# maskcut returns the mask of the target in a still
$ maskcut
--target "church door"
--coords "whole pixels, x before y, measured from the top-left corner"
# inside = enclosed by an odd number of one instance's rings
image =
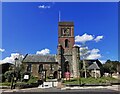
[[[53,75],[54,79],[57,78],[57,71],[55,71]]]
[[[69,72],[69,62],[67,60],[65,63],[65,67],[63,68],[65,68],[65,72]]]

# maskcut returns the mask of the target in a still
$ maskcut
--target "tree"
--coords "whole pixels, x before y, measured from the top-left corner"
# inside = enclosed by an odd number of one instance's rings
[[[112,72],[113,73],[118,71],[118,66],[120,63],[119,61],[114,61],[108,60],[104,63],[106,64],[103,64],[104,72],[110,73],[112,76]]]
[[[8,68],[10,69],[4,73],[4,75],[5,79],[9,82],[11,82],[14,72],[16,74],[15,77],[16,75],[16,80],[22,80],[24,69],[23,63],[22,65],[21,63],[19,67],[18,65],[14,71],[14,67],[15,69],[14,65],[12,65]]]
[[[6,71],[4,74],[4,76],[7,81],[7,82],[11,82],[12,78],[12,73],[14,72],[10,71]]]
[[[88,52],[88,48],[84,43],[81,47],[80,52],[81,58],[83,61],[83,69],[85,73],[85,78],[87,78],[87,72],[85,60],[89,54]]]

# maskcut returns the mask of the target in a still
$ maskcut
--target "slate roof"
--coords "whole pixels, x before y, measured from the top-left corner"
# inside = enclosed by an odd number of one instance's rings
[[[26,55],[23,60],[22,62],[56,62],[56,60],[55,55]]]
[[[86,69],[91,70],[96,69],[100,69],[96,62],[92,62],[94,63],[92,64]]]
[[[93,65],[93,62],[97,62],[96,63],[99,67],[103,65],[102,64],[98,59],[94,60],[84,60],[88,65],[89,67],[92,63]]]

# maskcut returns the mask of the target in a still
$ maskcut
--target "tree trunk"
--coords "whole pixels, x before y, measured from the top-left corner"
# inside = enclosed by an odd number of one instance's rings
[[[83,60],[84,67],[85,77],[86,78],[87,78],[86,67],[85,61]]]

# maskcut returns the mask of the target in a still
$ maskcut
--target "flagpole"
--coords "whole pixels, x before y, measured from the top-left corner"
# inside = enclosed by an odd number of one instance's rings
[[[61,14],[59,10],[59,23],[61,20]]]

